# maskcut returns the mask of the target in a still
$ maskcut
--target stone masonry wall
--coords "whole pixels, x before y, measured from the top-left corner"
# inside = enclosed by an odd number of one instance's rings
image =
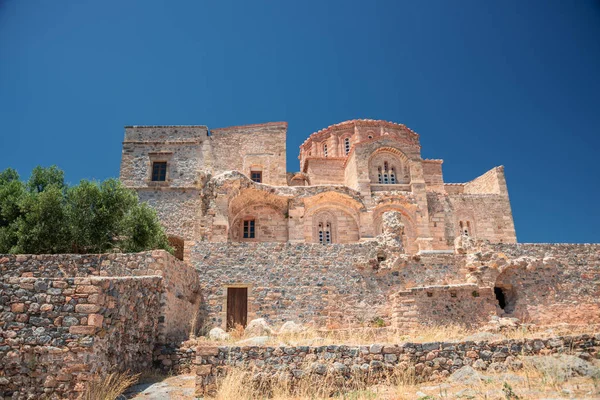
[[[472,281],[476,281],[480,286],[499,287],[504,291],[508,303],[505,311],[524,321],[540,324],[551,324],[559,322],[567,322],[575,324],[600,323],[600,244],[491,244],[487,243],[481,247],[475,247],[467,258],[467,268],[471,271],[467,278]]]
[[[156,211],[159,218],[169,236],[176,236],[184,240],[189,240],[195,238],[198,228],[201,203],[200,195],[200,191],[196,189],[170,189],[166,190],[161,188],[149,188],[143,190],[139,188],[138,193],[140,202],[146,202]]]
[[[0,350],[0,392],[4,396],[10,396],[17,392],[16,398],[47,396],[53,393],[63,397],[74,398],[83,388],[83,383],[97,374],[103,374],[116,366],[122,369],[142,370],[151,366],[153,349],[157,335],[162,293],[161,276],[111,278],[107,277],[73,278],[8,278],[1,283]]]
[[[600,322],[600,245],[566,245],[484,244],[465,250],[457,247],[458,254],[434,252],[411,256],[404,255],[388,260],[377,259],[386,256],[376,241],[362,243],[329,245],[277,243],[219,243],[197,242],[191,250],[189,259],[199,274],[205,298],[206,327],[225,326],[227,287],[248,287],[248,320],[265,317],[271,324],[279,325],[289,320],[313,324],[318,327],[358,326],[378,316],[390,324],[400,311],[393,296],[403,291],[410,291],[406,300],[415,300],[414,308],[401,311],[409,313],[404,325],[413,326],[416,319],[424,323],[437,319],[466,325],[484,323],[487,316],[494,313],[517,317],[523,321],[541,324]],[[505,291],[507,306],[502,310],[492,290],[496,285]],[[479,297],[471,295],[477,289]],[[425,294],[432,292],[431,299]]]
[[[393,321],[392,325],[396,328],[403,330],[413,330],[425,325],[454,325],[458,324],[470,327],[476,327],[484,324],[489,321],[491,316],[498,315],[497,304],[492,288],[487,287],[481,288],[473,284],[465,284],[461,285],[452,285],[417,287],[402,291],[393,296],[391,300],[394,304]]]
[[[102,375],[113,369],[138,371],[152,367],[154,347],[164,342],[182,340],[189,334],[192,317],[198,312],[200,300],[199,281],[196,272],[164,251],[131,254],[73,255],[0,255],[0,378],[0,393],[6,397],[17,391],[16,398],[55,396],[74,398],[93,375]]]
[[[286,137],[287,123],[283,122],[279,123],[270,123],[223,128],[211,130],[211,149],[214,166],[213,170],[215,174],[220,172],[233,170],[238,171],[249,177],[251,170],[262,171],[263,182],[270,185],[287,186],[286,172]]]
[[[248,319],[264,318],[277,325],[289,320],[306,323],[313,323],[319,327],[357,325],[378,317],[389,320],[391,316],[390,295],[406,287],[464,282],[464,272],[460,272],[460,258],[450,254],[433,254],[407,258],[397,264],[394,269],[378,269],[377,243],[322,245],[318,244],[256,243],[219,243],[197,242],[191,252],[191,263],[198,271],[202,285],[209,326],[225,326],[227,286],[248,286]]]
[[[447,376],[463,366],[468,365],[478,369],[486,369],[498,372],[522,368],[523,364],[517,357],[534,355],[572,352],[588,357],[597,355],[600,348],[600,334],[593,336],[586,335],[537,339],[506,340],[495,342],[446,342],[390,344],[376,344],[361,346],[332,345],[315,347],[305,346],[270,347],[211,347],[197,346],[196,351],[196,396],[209,396],[215,393],[217,378],[224,376],[229,368],[238,367],[253,371],[253,375],[265,379],[281,379],[293,382],[307,375],[323,376],[328,375],[338,376],[338,383],[351,378],[376,380],[381,376],[397,368],[404,371],[413,371],[417,379],[428,380]]]

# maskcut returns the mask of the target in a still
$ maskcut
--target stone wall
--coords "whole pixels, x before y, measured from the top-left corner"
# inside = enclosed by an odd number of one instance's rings
[[[7,396],[14,392],[19,392],[18,398],[31,394],[38,396],[53,393],[72,398],[83,389],[83,383],[97,374],[103,375],[114,367],[139,371],[152,366],[152,353],[159,327],[159,320],[163,290],[160,276],[112,278],[108,277],[72,278],[10,278],[2,282],[2,312],[0,316],[0,369],[4,379],[0,385],[0,392]]]
[[[231,127],[211,130],[211,149],[213,161],[213,170],[215,174],[221,172],[235,170],[250,177],[250,170],[262,171],[262,182],[270,185],[279,186],[287,185],[286,172],[286,139],[287,123],[283,122],[270,123]]]
[[[199,282],[196,272],[164,251],[131,254],[73,255],[0,255],[0,377],[0,392],[6,397],[17,391],[16,398],[51,396],[75,397],[83,388],[84,383],[95,375],[102,375],[113,369],[140,371],[152,367],[154,347],[168,341],[180,341],[189,334],[191,320],[198,311],[200,302]]]
[[[138,194],[140,202],[147,202],[156,212],[168,235],[177,237],[186,240],[190,238],[194,238],[198,229],[201,203],[200,190],[195,189],[149,188],[147,189],[139,189]]]
[[[318,327],[358,325],[379,316],[389,322],[391,316],[390,295],[406,287],[464,282],[464,273],[461,269],[461,257],[450,254],[432,254],[404,258],[398,261],[393,269],[379,269],[377,242],[341,245],[254,243],[216,243],[198,242],[192,249],[190,257],[199,274],[202,283],[209,326],[225,327],[227,286],[248,286],[248,319],[265,318],[277,326],[289,320],[314,324]]]
[[[200,171],[210,163],[207,144],[208,138],[208,130],[206,126],[127,126],[125,130],[125,139],[123,143],[120,178],[124,185],[135,188],[154,187],[196,187],[201,180]],[[166,182],[151,182],[152,165],[153,161],[167,162]]]
[[[411,327],[418,320],[423,323],[434,321],[470,325],[484,323],[490,314],[513,316],[527,322],[542,324],[600,322],[600,245],[559,245],[491,244],[484,242],[468,248],[457,247],[458,254],[434,251],[412,256],[390,254],[376,241],[362,243],[326,245],[297,243],[218,243],[196,242],[190,253],[191,263],[198,271],[203,288],[207,326],[225,327],[227,287],[248,287],[248,320],[265,317],[271,324],[279,325],[289,320],[313,324],[317,327],[358,326],[378,316],[391,325],[394,314],[407,313],[404,326]],[[502,309],[493,291],[495,286],[504,291],[506,306]],[[400,309],[398,296],[411,300]],[[478,291],[478,298],[471,294]]]
[[[447,376],[463,366],[468,365],[478,369],[486,369],[498,372],[521,368],[524,364],[517,358],[523,356],[573,352],[588,357],[597,355],[600,348],[600,336],[579,335],[581,336],[557,337],[546,339],[533,339],[507,340],[495,342],[438,342],[418,344],[410,343],[392,345],[386,344],[374,344],[367,346],[340,346],[334,345],[314,347],[306,346],[266,347],[212,347],[198,346],[196,350],[196,396],[204,396],[214,394],[216,387],[216,380],[227,373],[228,368],[238,367],[253,371],[254,376],[266,379],[283,379],[293,382],[307,375],[325,376],[332,375],[342,378],[369,379],[377,380],[381,376],[397,368],[404,371],[413,371],[417,379],[428,380]]]
[[[478,327],[489,321],[490,317],[498,314],[497,303],[492,288],[488,287],[481,288],[473,284],[430,286],[412,288],[398,293],[390,298],[394,305],[392,325],[396,328],[403,330],[414,330],[424,325],[442,326],[459,324],[469,327]]]
[[[468,278],[482,286],[497,287],[503,290],[507,301],[507,306],[505,310],[521,320],[541,324],[550,324],[560,322],[566,322],[575,324],[600,323],[600,244],[491,244],[487,243],[479,247],[472,248],[472,254],[468,256],[467,267],[470,271]]]

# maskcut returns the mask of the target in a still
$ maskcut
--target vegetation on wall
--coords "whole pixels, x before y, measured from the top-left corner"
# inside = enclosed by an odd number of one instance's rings
[[[0,253],[52,254],[57,253],[101,253],[113,251],[128,252],[135,252],[153,249],[165,249],[171,251],[166,235],[154,210],[144,203],[140,204],[136,192],[126,188],[116,179],[109,179],[102,182],[82,180],[78,185],[68,186],[64,180],[64,173],[56,167],[43,168],[38,166],[33,171],[28,181],[22,181],[16,171],[10,168],[0,172]]]

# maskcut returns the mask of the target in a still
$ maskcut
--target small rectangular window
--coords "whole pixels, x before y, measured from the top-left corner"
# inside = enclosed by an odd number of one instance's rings
[[[152,181],[166,181],[167,162],[153,162],[152,167]]]
[[[251,171],[251,180],[255,182],[260,183],[262,182],[262,172],[260,171]]]
[[[255,220],[246,220],[244,221],[243,222],[243,238],[255,238]]]

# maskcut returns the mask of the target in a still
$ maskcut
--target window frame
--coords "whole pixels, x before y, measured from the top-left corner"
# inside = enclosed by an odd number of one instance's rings
[[[168,161],[163,161],[155,160],[151,162],[151,173],[150,180],[153,182],[167,182]]]
[[[261,170],[251,170],[250,173],[250,178],[253,182],[258,183],[263,183],[263,171]],[[254,177],[255,174],[258,174],[258,180],[255,180]]]
[[[248,240],[255,239],[256,239],[256,219],[252,218],[247,218],[242,221],[242,239]]]

